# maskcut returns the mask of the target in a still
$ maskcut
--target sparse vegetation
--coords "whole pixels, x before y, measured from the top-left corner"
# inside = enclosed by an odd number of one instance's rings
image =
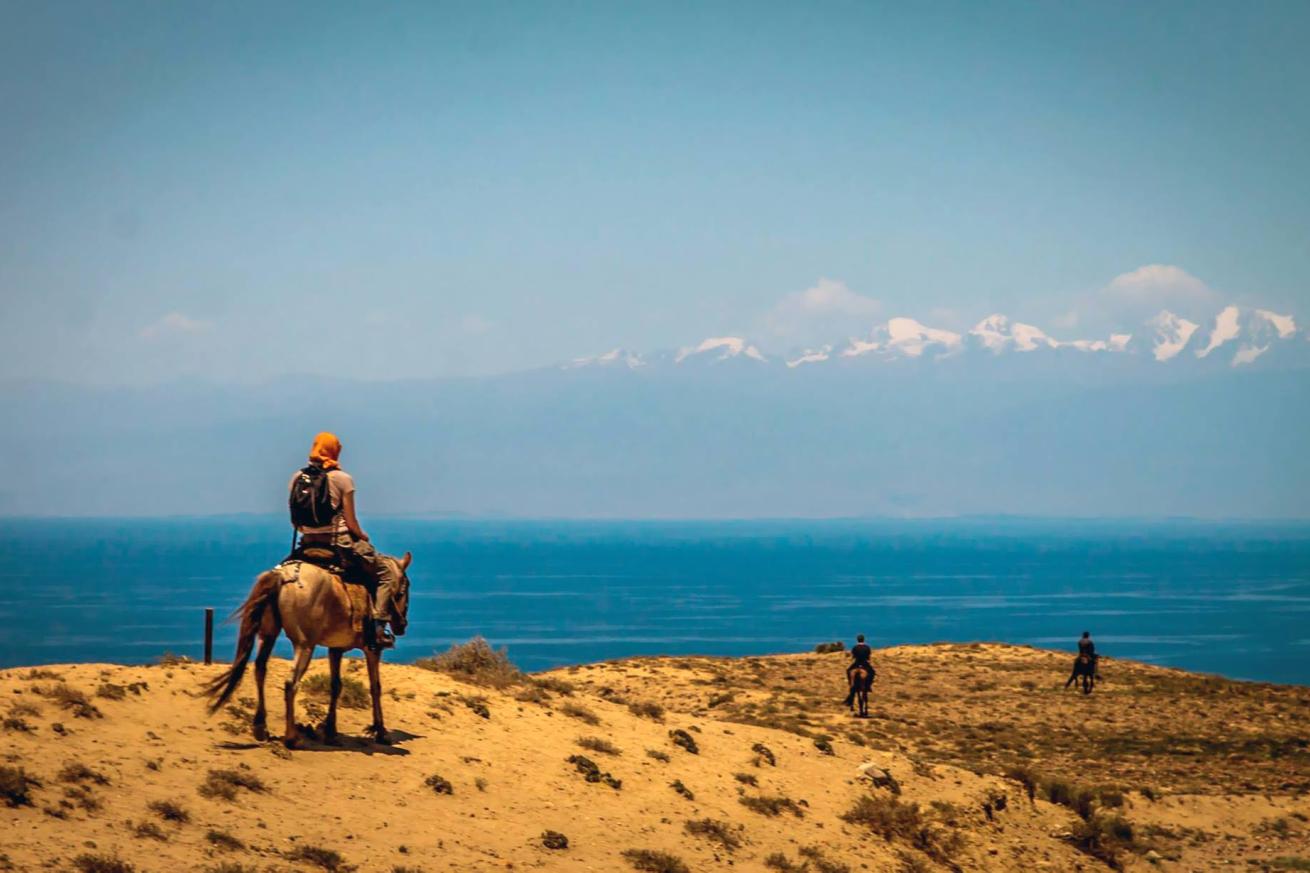
[[[680,859],[668,853],[646,849],[626,849],[622,854],[632,867],[642,873],[690,873],[688,866]]]
[[[244,851],[245,845],[241,840],[227,832],[221,830],[211,829],[206,832],[206,839],[211,845],[220,850],[227,851]]]
[[[669,736],[674,745],[683,749],[692,754],[699,754],[699,749],[695,740],[687,731],[680,729],[669,730]]]
[[[37,729],[21,717],[15,716],[8,716],[3,721],[3,728],[7,731],[29,733],[33,732]]]
[[[97,697],[112,700],[122,700],[126,698],[127,694],[127,688],[123,685],[105,682],[100,684],[97,688],[95,693]]]
[[[490,719],[491,715],[490,710],[487,704],[486,698],[479,696],[470,696],[466,695],[460,697],[460,701],[471,711],[478,716],[484,719]]]
[[[20,767],[0,766],[0,797],[5,800],[7,806],[12,808],[21,806],[32,805],[31,790],[40,786],[40,781],[30,776]]]
[[[205,780],[197,789],[203,797],[235,801],[238,788],[258,793],[268,790],[259,778],[247,770],[225,770],[210,770]]]
[[[167,800],[157,800],[149,803],[148,808],[165,820],[178,823],[186,823],[190,821],[190,816],[187,810],[176,802]]]
[[[1083,852],[1105,862],[1114,869],[1121,869],[1121,852],[1134,848],[1135,842],[1135,835],[1131,824],[1120,815],[1103,813],[1089,817],[1075,826],[1071,840],[1074,846]]]
[[[74,869],[80,873],[137,873],[134,865],[115,856],[110,855],[85,853],[74,857],[73,862]]]
[[[779,871],[779,873],[807,873],[808,869],[807,865],[803,863],[798,864],[791,861],[782,853],[776,852],[766,857],[764,861],[765,866],[770,869]]]
[[[576,770],[585,777],[585,781],[592,783],[603,782],[616,790],[622,789],[622,781],[617,779],[607,772],[602,771],[591,759],[580,755],[573,755],[566,759],[568,763],[573,764]]]
[[[818,846],[805,846],[798,851],[807,860],[808,864],[813,866],[815,873],[851,873],[848,865],[829,859]]]
[[[559,850],[567,849],[569,845],[568,838],[563,834],[559,832],[551,830],[544,830],[541,836],[541,841],[543,846],[548,849]]]
[[[89,782],[102,786],[107,785],[111,782],[107,776],[79,762],[67,762],[59,772],[57,777],[61,782],[72,783],[84,783]]]
[[[803,817],[802,808],[794,801],[784,796],[741,796],[739,802],[754,812],[771,817],[779,816],[783,811],[790,812],[798,818]]]
[[[843,642],[839,640],[830,642],[817,644],[814,649],[815,654],[826,654],[845,651],[845,647]]]
[[[939,862],[948,862],[959,850],[961,843],[958,833],[945,831],[925,817],[917,804],[904,802],[890,796],[866,796],[858,799],[854,807],[842,816],[843,820],[853,824],[863,825],[889,842],[895,839],[903,840]]]
[[[371,705],[371,697],[364,683],[353,677],[341,675],[342,688],[337,702],[340,707],[348,709],[368,709]],[[304,678],[299,689],[312,696],[330,700],[331,688],[331,676],[325,673],[318,673]]]
[[[258,873],[257,867],[250,865],[246,865],[235,862],[224,862],[205,868],[205,873]]]
[[[583,706],[571,702],[565,704],[560,708],[560,712],[568,716],[579,720],[591,726],[598,726],[601,722],[600,718],[592,711]]]
[[[737,782],[753,787],[758,787],[758,778],[752,774],[744,773],[737,773],[733,775]]]
[[[742,841],[737,831],[738,829],[723,821],[708,818],[687,821],[683,829],[689,834],[705,838],[717,843],[730,851],[740,847]]]
[[[434,773],[425,779],[425,783],[436,795],[453,795],[453,785],[446,779]]]
[[[658,722],[662,722],[665,714],[665,710],[663,706],[657,703],[647,701],[631,702],[628,706],[629,711],[636,716],[648,718]]]
[[[171,667],[186,665],[193,663],[192,659],[185,655],[177,654],[170,651],[166,651],[156,659],[156,663],[160,666]]]
[[[33,690],[37,693],[49,698],[64,708],[72,711],[75,717],[88,718],[102,718],[102,713],[89,700],[84,692],[62,683],[50,686],[37,686]]]
[[[615,746],[608,740],[598,737],[581,737],[576,740],[577,745],[585,749],[612,756],[618,756],[622,754],[621,749]]]
[[[355,869],[352,865],[347,864],[342,856],[334,850],[311,845],[301,845],[283,854],[286,859],[316,866],[330,873],[346,873]]]
[[[153,839],[160,841],[167,841],[168,837],[166,833],[154,822],[144,821],[137,824],[133,830],[137,837]]]
[[[822,754],[831,756],[835,754],[833,747],[829,739],[822,737],[814,739],[814,745]]]
[[[776,766],[776,759],[774,753],[766,746],[761,743],[755,743],[752,747],[755,757],[753,763],[758,767],[762,763],[766,763],[772,766]]]
[[[445,652],[415,661],[414,665],[421,668],[449,674],[469,683],[495,688],[504,688],[522,681],[524,674],[510,661],[506,649],[495,649],[480,635],[465,643],[453,645]]]
[[[688,800],[694,801],[695,797],[694,793],[680,780],[674,780],[670,785],[676,793]]]
[[[63,675],[54,671],[43,668],[31,668],[21,677],[25,680],[30,681],[63,681]]]
[[[646,756],[663,763],[667,763],[671,760],[669,755],[663,751],[652,749],[646,749]]]

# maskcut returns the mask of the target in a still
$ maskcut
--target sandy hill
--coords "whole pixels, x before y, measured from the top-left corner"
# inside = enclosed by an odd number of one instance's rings
[[[360,662],[348,662],[342,745],[291,750],[250,740],[251,679],[228,708],[209,719],[196,689],[223,668],[183,663],[135,667],[86,664],[0,671],[5,761],[0,762],[0,870],[418,871],[543,869],[608,871],[765,870],[769,871],[1216,869],[1233,863],[1249,869],[1310,869],[1310,750],[1310,689],[1239,683],[1127,663],[1105,663],[1105,683],[1090,696],[1060,690],[1070,657],[1026,648],[989,645],[905,647],[876,652],[879,675],[868,720],[854,719],[840,707],[843,654],[734,659],[688,658],[637,659],[577,667],[537,676],[462,676],[410,666],[384,666],[390,747],[360,738],[369,721]],[[322,718],[325,665],[317,661],[301,700],[301,722]],[[283,662],[274,662],[269,677],[271,728],[280,729]]]

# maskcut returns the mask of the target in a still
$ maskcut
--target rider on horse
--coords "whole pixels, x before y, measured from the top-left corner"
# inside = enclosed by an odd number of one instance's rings
[[[855,670],[862,667],[867,670],[866,691],[871,683],[874,675],[874,670],[870,661],[871,655],[871,649],[865,642],[864,634],[858,634],[856,645],[851,648],[852,661],[846,671],[848,683],[850,690],[844,704],[849,707],[854,700],[856,689],[852,681],[852,675]]]
[[[1095,646],[1088,631],[1084,631],[1081,638],[1078,642],[1078,646],[1079,654],[1087,656],[1090,659],[1093,676],[1098,674],[1098,656],[1095,650]]]
[[[298,487],[303,488],[307,480],[301,477],[325,474],[331,516],[321,524],[296,526],[302,548],[316,546],[336,551],[346,563],[348,570],[362,574],[375,584],[372,613],[373,634],[371,640],[373,647],[379,649],[394,645],[394,636],[387,628],[387,623],[392,620],[392,596],[398,582],[393,565],[377,552],[360,526],[355,512],[355,485],[352,477],[340,468],[339,459],[342,448],[341,442],[333,433],[322,432],[315,437],[309,456],[309,466],[296,472],[291,479],[290,490],[294,502]]]

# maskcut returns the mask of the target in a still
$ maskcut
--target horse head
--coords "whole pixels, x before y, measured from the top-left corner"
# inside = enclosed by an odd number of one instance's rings
[[[403,633],[408,622],[408,611],[410,596],[410,581],[407,575],[407,570],[413,560],[411,552],[406,552],[401,558],[388,558],[393,564],[396,572],[397,582],[393,595],[393,606],[396,619],[393,624],[399,624],[396,630]]]

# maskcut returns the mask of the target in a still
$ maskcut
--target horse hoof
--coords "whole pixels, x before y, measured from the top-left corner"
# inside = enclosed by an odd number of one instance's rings
[[[265,725],[261,724],[257,724],[253,726],[252,732],[255,740],[259,742],[265,742],[269,736]]]
[[[300,744],[299,736],[287,736],[283,738],[283,745],[289,750],[297,748]]]

